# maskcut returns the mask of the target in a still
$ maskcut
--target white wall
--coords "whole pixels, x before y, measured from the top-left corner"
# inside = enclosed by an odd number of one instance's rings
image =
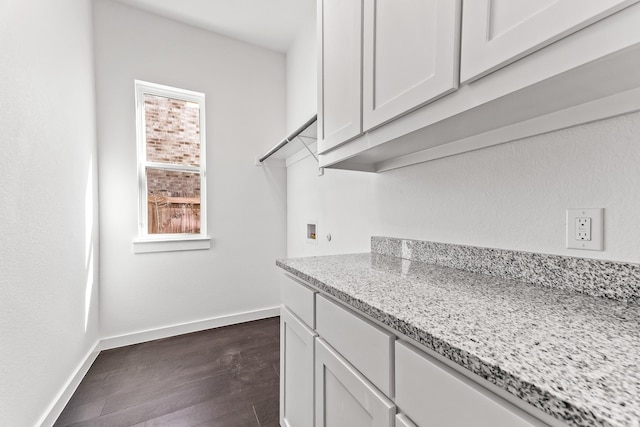
[[[106,337],[278,306],[279,300],[275,259],[285,255],[285,171],[281,168],[255,167],[254,159],[279,141],[285,132],[285,59],[283,55],[229,39],[110,1],[99,0],[94,3],[97,78],[101,232],[103,237],[101,251],[101,332]],[[134,78],[204,92],[207,111],[208,225],[213,244],[210,250],[144,254],[132,254],[132,242],[137,232],[136,147],[134,113]]]
[[[640,198],[634,196],[640,186],[640,152],[636,138],[640,131],[640,112],[501,145],[378,174],[330,170],[322,177],[317,177],[317,163],[309,157],[290,166],[287,171],[288,192],[287,251],[289,257],[322,254],[369,251],[369,236],[379,235],[601,259],[640,262],[640,227],[634,226],[640,207]],[[583,251],[565,248],[565,210],[570,207],[605,207],[605,252]],[[305,225],[310,218],[319,221],[318,245],[306,244]],[[306,99],[295,99],[287,105],[289,110],[295,110],[313,98],[308,94]],[[333,234],[331,243],[324,238],[327,232]],[[309,50],[316,41],[307,41]],[[296,46],[298,53],[306,49]]]
[[[323,254],[368,251],[373,213],[370,208],[373,201],[373,175],[348,171],[326,170],[324,176],[318,177],[318,163],[310,156],[287,168],[287,256],[306,256]],[[287,131],[293,131],[317,112],[317,75],[316,10],[302,25],[297,36],[287,53]],[[306,243],[306,225],[308,221],[318,221],[318,238],[316,244]],[[328,233],[333,234],[330,242],[325,238]]]
[[[637,145],[637,136],[640,131],[640,112],[623,116],[387,172],[376,174],[329,171],[325,177],[314,177],[316,164],[309,158],[288,167],[288,256],[296,256],[368,250],[365,240],[371,234],[461,244],[630,262],[640,262],[640,228],[633,225],[640,209],[640,199],[634,195],[640,186],[640,151]],[[605,207],[605,248],[604,252],[584,251],[565,248],[565,210],[569,207]],[[304,231],[301,225],[306,219],[317,217],[321,224],[319,247],[304,244]],[[325,231],[332,231],[333,242],[322,241]]]
[[[286,57],[287,133],[294,131],[317,113],[317,59],[316,34],[317,29],[316,22],[316,12],[315,7],[306,20],[301,25],[296,37],[288,51]]]
[[[633,196],[640,185],[640,151],[637,145],[637,136],[640,131],[640,113],[627,115],[435,161],[381,174],[376,184],[377,221],[376,232],[380,234],[454,243],[620,261],[640,262],[640,228],[633,225],[640,209],[640,199]],[[565,214],[568,207],[605,207],[605,251],[600,252],[565,249]]]
[[[287,168],[287,257],[320,255],[355,252],[368,252],[377,214],[373,207],[376,175],[366,173],[326,169],[324,176],[318,176],[318,163],[309,156]],[[308,221],[317,221],[317,243],[307,243],[306,234],[306,225]],[[331,233],[331,241],[327,240],[326,235]]]
[[[64,0],[54,1],[25,0],[0,2],[0,185],[0,337],[0,426],[26,426],[35,425],[97,342],[98,306],[96,250],[98,245],[95,164],[96,141],[94,80],[92,48],[91,5],[90,0]]]

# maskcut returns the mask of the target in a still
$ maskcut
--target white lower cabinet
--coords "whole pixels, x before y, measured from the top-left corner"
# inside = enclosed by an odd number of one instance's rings
[[[544,426],[567,427],[561,421],[554,419],[529,405],[505,394],[511,402],[499,396],[500,390],[491,391],[491,385],[482,386],[484,380],[460,369],[454,369],[419,348],[397,340],[399,333],[376,324],[343,304],[316,293],[313,289],[293,279],[283,287],[283,303],[281,314],[281,332],[280,427],[540,427]]]
[[[458,373],[403,343],[396,342],[395,357],[396,403],[416,424],[423,427],[434,426],[461,427],[539,427],[545,425],[487,390],[483,389]]]
[[[280,365],[280,427],[313,427],[314,413],[314,341],[317,334],[300,320],[284,306],[282,306],[280,322],[281,330],[280,346],[281,350]]]
[[[316,427],[393,427],[396,408],[392,402],[372,385],[369,381],[322,339],[318,337],[315,350],[316,358],[316,390],[315,394],[316,420]]]

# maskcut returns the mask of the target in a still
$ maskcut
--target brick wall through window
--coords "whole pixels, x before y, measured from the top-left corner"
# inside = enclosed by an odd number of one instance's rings
[[[200,104],[146,93],[144,97],[145,125],[145,152],[147,162],[200,167]],[[200,210],[201,176],[198,172],[167,170],[147,166],[146,172],[148,219],[148,234],[167,234],[180,233],[199,234],[201,225]]]
[[[200,166],[200,149],[199,110],[198,105],[185,101],[148,94],[144,94],[145,110],[146,153],[147,161]],[[197,174],[149,169],[147,173],[147,188],[149,194],[168,196],[195,197],[200,197],[200,178]]]

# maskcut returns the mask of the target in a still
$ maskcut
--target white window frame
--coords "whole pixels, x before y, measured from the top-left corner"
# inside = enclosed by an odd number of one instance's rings
[[[136,137],[137,141],[138,193],[139,204],[138,209],[138,236],[133,243],[133,253],[161,252],[172,251],[210,249],[210,238],[207,233],[206,172],[206,141],[205,94],[197,92],[143,81],[135,79]],[[153,95],[197,103],[200,109],[199,113],[200,147],[200,167],[176,164],[146,161],[146,130],[144,94]],[[156,168],[179,172],[192,172],[200,174],[200,234],[183,233],[165,234],[148,234],[148,204],[146,171],[147,167]]]

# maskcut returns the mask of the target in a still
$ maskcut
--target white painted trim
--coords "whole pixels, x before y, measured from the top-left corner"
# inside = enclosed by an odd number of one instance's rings
[[[132,244],[133,253],[137,254],[142,253],[169,252],[174,251],[197,250],[208,250],[211,246],[211,237],[201,237],[197,235],[199,237],[191,238],[187,237],[181,238],[175,238],[155,239],[151,238],[145,239],[139,238],[134,240]]]
[[[204,95],[202,92],[194,91],[150,82],[136,79],[135,82],[136,87],[142,87],[145,93],[149,93],[164,97],[174,98],[199,103]]]
[[[80,383],[99,354],[100,341],[97,341],[92,348],[83,359],[56,396],[50,405],[46,410],[36,425],[43,427],[49,427],[53,425],[62,412]]]
[[[280,306],[275,307],[239,313],[191,322],[187,322],[169,326],[130,333],[111,337],[103,338],[100,342],[99,350],[106,350],[140,343],[204,330],[273,317],[280,315]]]

